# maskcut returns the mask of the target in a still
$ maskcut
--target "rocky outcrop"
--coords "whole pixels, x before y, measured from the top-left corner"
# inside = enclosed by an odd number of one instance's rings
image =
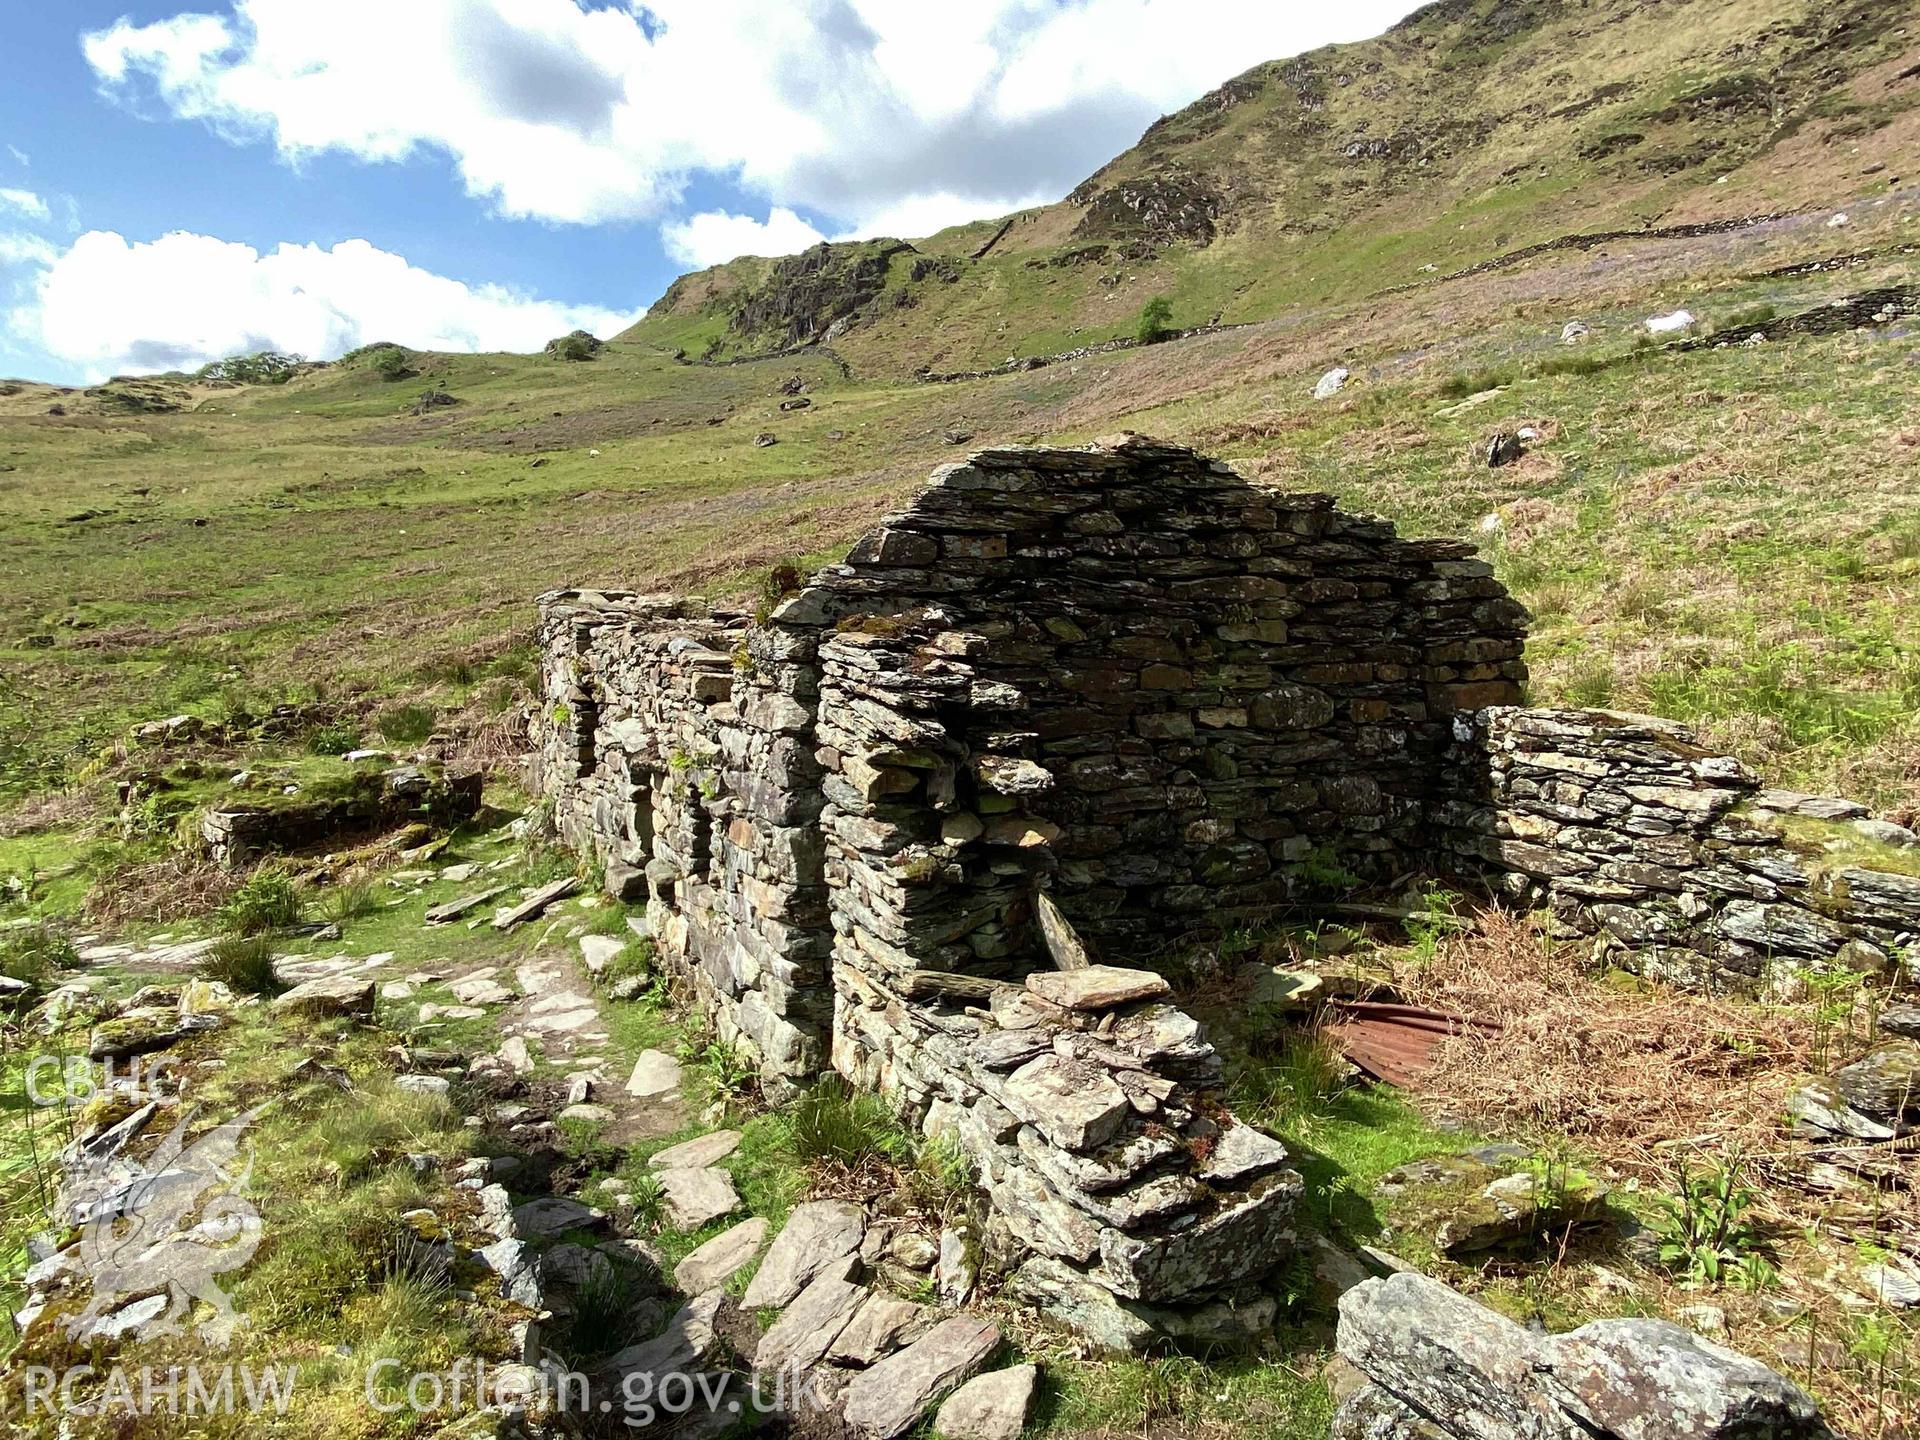
[[[1216,225],[1227,209],[1226,197],[1210,179],[1170,165],[1164,173],[1093,187],[1092,182],[1073,193],[1067,203],[1084,206],[1084,212],[1073,233],[1075,240],[1111,241],[1140,240],[1155,248],[1179,241],[1203,247],[1216,238]]]
[[[775,261],[760,284],[733,302],[729,328],[736,334],[785,349],[815,343],[859,315],[885,290],[895,255],[914,253],[912,245],[890,239],[845,243],[822,242],[798,254]]]
[[[1834,1440],[1810,1397],[1777,1372],[1669,1322],[1631,1319],[1599,1321],[1560,1336],[1538,1335],[1423,1275],[1401,1274],[1364,1282],[1342,1297],[1337,1340],[1339,1354],[1365,1381],[1342,1402],[1332,1429],[1333,1440],[1729,1440]]]

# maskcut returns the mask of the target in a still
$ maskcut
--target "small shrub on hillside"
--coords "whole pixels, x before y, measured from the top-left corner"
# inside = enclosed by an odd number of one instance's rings
[[[590,361],[602,347],[602,343],[588,331],[577,330],[548,342],[544,349],[548,357],[569,361]]]
[[[316,755],[336,756],[345,754],[360,747],[360,736],[357,730],[343,723],[334,722],[316,727],[308,733],[307,740],[309,750]]]
[[[411,363],[411,357],[407,351],[395,345],[386,345],[373,350],[368,357],[368,367],[384,381],[395,382],[409,378],[417,373]]]
[[[231,357],[205,365],[198,373],[201,379],[242,384],[285,384],[305,360],[301,355],[266,350],[254,354]]]
[[[293,879],[283,871],[263,866],[245,881],[218,911],[218,918],[226,929],[238,936],[254,936],[289,928],[301,921],[302,903]]]
[[[435,712],[432,706],[421,704],[403,704],[390,707],[376,715],[373,725],[383,739],[391,743],[420,743],[431,736],[435,720]]]
[[[231,936],[222,939],[198,962],[197,971],[203,978],[223,984],[235,993],[268,996],[276,995],[286,988],[278,979],[273,963],[273,947],[270,939],[263,935]]]
[[[1142,345],[1158,344],[1173,335],[1171,302],[1165,296],[1155,296],[1145,303],[1136,321],[1135,339]]]
[[[36,984],[58,969],[69,968],[79,963],[75,948],[66,934],[44,922],[0,931],[0,975],[29,984]]]

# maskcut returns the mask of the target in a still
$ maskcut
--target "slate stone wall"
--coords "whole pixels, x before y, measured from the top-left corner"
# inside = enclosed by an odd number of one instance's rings
[[[831,944],[823,870],[820,775],[811,737],[817,680],[809,640],[751,624],[741,612],[712,612],[672,597],[566,590],[542,597],[540,629],[544,697],[533,724],[533,783],[553,801],[555,823],[564,840],[603,865],[607,891],[630,901],[646,900],[649,927],[660,955],[690,982],[726,1043],[742,1043],[759,1058],[764,1078],[776,1094],[822,1072],[832,1000],[826,971]]]
[[[1465,544],[1399,539],[1386,521],[1338,512],[1326,496],[1287,494],[1252,484],[1192,451],[1130,439],[1085,450],[991,451],[937,471],[924,491],[773,613],[773,624],[821,633],[823,763],[860,793],[828,789],[828,825],[859,812],[863,825],[839,830],[849,848],[964,891],[970,913],[987,910],[984,892],[1006,892],[999,914],[939,938],[948,965],[1033,960],[1016,877],[1044,871],[1059,906],[1105,957],[1119,961],[1267,911],[1297,891],[1296,867],[1310,859],[1367,877],[1407,871],[1429,851],[1425,822],[1454,712],[1520,699],[1524,615]]]
[[[1549,906],[1562,933],[1587,936],[1627,968],[1684,985],[1793,995],[1809,970],[1842,966],[1874,975],[1920,982],[1920,840],[1907,828],[1876,819],[1855,801],[1768,788],[1740,760],[1704,749],[1686,727],[1655,718],[1607,711],[1495,708],[1457,717],[1443,801],[1434,814],[1444,847],[1522,903]]]

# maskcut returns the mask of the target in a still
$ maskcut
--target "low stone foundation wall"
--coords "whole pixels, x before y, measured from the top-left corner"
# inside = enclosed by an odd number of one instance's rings
[[[448,830],[474,817],[482,800],[482,777],[478,772],[450,776],[438,766],[401,765],[378,770],[368,768],[326,794],[275,796],[262,803],[227,803],[209,809],[200,816],[200,835],[216,862],[236,867],[265,854],[292,851],[336,839],[369,833],[417,821]]]
[[[1444,847],[1521,902],[1548,905],[1563,931],[1592,937],[1629,969],[1685,985],[1792,991],[1806,967],[1839,965],[1878,974],[1900,964],[1920,966],[1920,851],[1912,831],[1873,818],[1854,801],[1769,789],[1739,760],[1704,749],[1684,726],[1655,718],[1607,711],[1497,707],[1455,717],[1448,797],[1436,809]]]

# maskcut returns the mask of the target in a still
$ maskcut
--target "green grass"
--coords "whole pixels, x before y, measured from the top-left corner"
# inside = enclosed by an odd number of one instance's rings
[[[198,970],[204,978],[227,985],[236,995],[272,996],[285,988],[278,980],[273,961],[275,946],[271,937],[264,935],[222,937],[199,963]]]
[[[298,923],[304,911],[304,904],[293,878],[284,871],[269,865],[264,865],[253,873],[218,911],[216,918],[223,927],[241,937],[256,936],[288,928]]]

